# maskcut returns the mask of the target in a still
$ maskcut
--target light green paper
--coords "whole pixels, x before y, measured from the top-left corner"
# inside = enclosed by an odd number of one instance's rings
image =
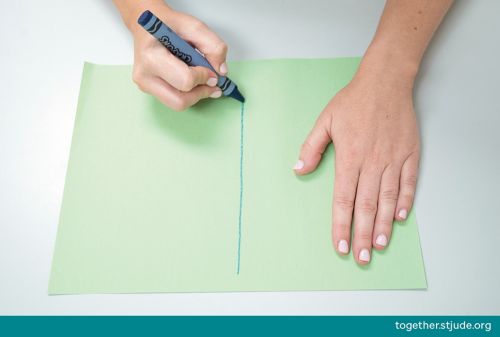
[[[141,93],[130,80],[130,66],[101,66],[85,63],[49,288],[49,294],[109,293],[331,290],[370,289],[411,289],[426,288],[425,274],[414,212],[404,224],[396,223],[389,248],[383,252],[373,251],[372,263],[365,267],[357,266],[351,255],[342,258],[334,251],[331,241],[331,204],[333,185],[333,148],[329,148],[317,172],[306,177],[296,177],[291,168],[297,159],[299,149],[319,113],[334,94],[349,82],[358,66],[359,58],[332,59],[243,61],[230,63],[231,76],[246,97],[244,124],[244,179],[240,271],[237,275],[238,225],[240,183],[240,103],[231,99],[207,100],[182,113],[173,112],[148,95]]]

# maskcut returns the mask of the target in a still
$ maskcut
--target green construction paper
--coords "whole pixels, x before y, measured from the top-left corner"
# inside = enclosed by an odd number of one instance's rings
[[[373,251],[371,264],[363,267],[354,262],[352,255],[340,257],[331,244],[331,208],[334,173],[334,151],[330,145],[317,172],[304,177],[297,177],[292,170],[301,145],[322,109],[333,95],[349,82],[358,66],[360,58],[337,58],[333,59],[270,60],[233,62],[229,65],[231,77],[246,97],[243,140],[240,145],[241,103],[229,98],[205,100],[181,114],[170,110],[150,96],[139,91],[131,80],[131,67],[85,64],[72,143],[49,288],[49,294],[184,292],[344,290],[367,289],[410,289],[427,288],[415,215],[411,213],[406,223],[395,223],[391,244],[385,251]],[[243,148],[241,228],[239,223],[240,201],[240,152]]]

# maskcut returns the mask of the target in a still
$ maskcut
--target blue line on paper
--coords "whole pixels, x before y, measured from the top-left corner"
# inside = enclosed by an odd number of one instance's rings
[[[243,166],[244,144],[244,103],[241,103],[240,122],[240,170],[239,174],[240,176],[240,185],[239,204],[238,227],[238,236],[237,259],[237,273],[239,276],[240,270],[241,250],[242,228],[242,222],[243,200]]]

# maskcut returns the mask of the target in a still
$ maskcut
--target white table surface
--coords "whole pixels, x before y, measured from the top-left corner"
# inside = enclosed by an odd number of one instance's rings
[[[47,288],[81,76],[83,60],[106,64],[131,64],[133,59],[132,41],[109,0],[75,1],[18,1],[1,1],[0,43],[0,314],[500,314],[500,220],[496,212],[500,210],[500,131],[499,85],[500,71],[500,19],[500,2],[495,0],[457,1],[435,38],[424,60],[415,95],[423,142],[423,155],[416,207],[428,284],[427,291],[365,291],[254,293],[47,296]],[[318,1],[281,0],[227,1],[178,0],[170,2],[174,7],[200,17],[222,36],[230,46],[229,59],[239,59],[350,56],[361,55],[373,35],[384,1]]]

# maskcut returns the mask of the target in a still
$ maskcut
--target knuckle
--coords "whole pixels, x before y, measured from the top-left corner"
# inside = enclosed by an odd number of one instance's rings
[[[362,157],[360,149],[357,147],[352,146],[345,148],[336,150],[336,161],[338,162],[338,166],[343,168],[348,171],[352,170],[357,169],[362,161]]]
[[[207,25],[201,21],[197,20],[193,20],[193,21],[190,25],[193,32],[195,32],[199,33],[207,29]]]
[[[137,76],[133,76],[133,81],[136,85],[140,91],[145,92],[146,92],[146,88],[145,81],[143,76],[135,75]]]
[[[183,91],[184,92],[188,92],[192,90],[194,88],[195,84],[195,77],[193,73],[189,71],[183,76],[181,81],[180,83],[179,90]]]
[[[401,196],[400,204],[405,206],[408,207],[413,203],[413,194],[409,193],[406,193]]]
[[[381,175],[384,170],[384,166],[385,161],[383,157],[377,154],[370,154],[372,155],[367,155],[367,159],[363,162],[362,172],[363,171],[367,173],[378,175]]]
[[[174,111],[180,112],[184,110],[188,107],[188,104],[185,98],[181,96],[177,96],[171,101],[170,106]]]
[[[350,232],[351,225],[349,223],[345,222],[335,222],[333,226],[335,230],[340,234],[338,235],[342,235]]]
[[[348,211],[352,211],[354,207],[354,200],[350,198],[343,196],[335,196],[334,198],[334,202],[340,209]]]
[[[343,175],[346,176],[350,177],[349,182],[352,184],[357,184],[358,180],[358,177],[350,174],[346,174],[349,172],[355,171],[359,171],[359,167],[360,167],[358,158],[357,157],[353,157],[351,158],[343,156],[343,157],[339,156],[337,160],[338,163],[337,166]],[[340,176],[340,171],[339,174]]]
[[[415,174],[410,174],[403,179],[403,183],[405,186],[410,188],[413,189],[416,187],[417,181],[417,175]]]
[[[371,153],[367,156],[368,158],[368,162],[373,165],[378,165],[381,161],[382,163],[383,153],[378,149],[376,148],[371,151]]]
[[[151,69],[155,63],[156,58],[154,57],[156,56],[155,53],[151,52],[146,52],[141,55],[141,62],[144,67]]]
[[[301,151],[310,151],[313,147],[309,139],[306,139],[302,145],[301,147]]]
[[[384,201],[397,201],[398,197],[398,190],[395,188],[387,188],[389,189],[385,189],[381,192],[380,199]]]
[[[357,202],[357,206],[361,212],[372,215],[376,213],[377,209],[377,205],[375,201],[372,199],[366,198],[364,198]]]
[[[228,49],[228,47],[226,43],[222,41],[219,42],[214,44],[213,48],[213,52],[216,54],[226,54]]]
[[[135,84],[138,84],[143,81],[142,80],[144,76],[143,74],[143,70],[139,67],[137,66],[133,68],[132,75],[132,79]]]
[[[388,228],[392,226],[393,224],[393,218],[387,218],[383,217],[385,218],[378,219],[376,224],[381,227],[384,228]]]
[[[371,241],[372,239],[372,234],[370,231],[366,230],[357,230],[359,231],[355,231],[354,236],[355,239],[358,240],[367,241]]]

